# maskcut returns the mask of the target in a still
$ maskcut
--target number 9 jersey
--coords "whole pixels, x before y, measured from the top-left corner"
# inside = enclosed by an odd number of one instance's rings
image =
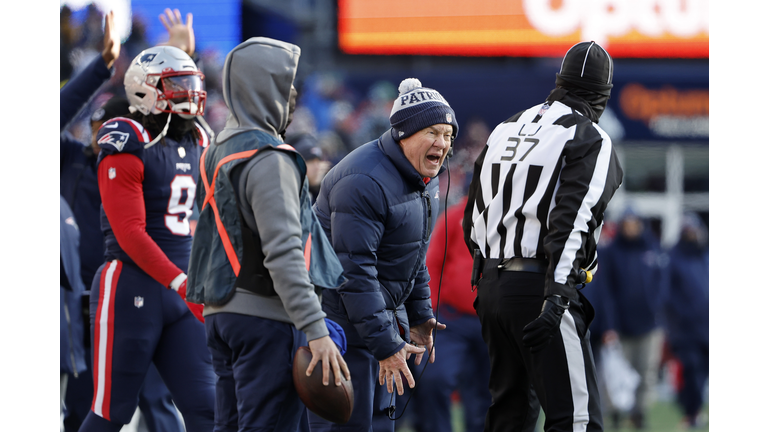
[[[196,123],[199,139],[192,133],[186,133],[180,141],[165,136],[163,141],[147,146],[153,139],[139,122],[125,117],[117,117],[104,123],[98,132],[97,141],[100,148],[98,167],[99,186],[102,197],[101,224],[106,244],[105,259],[134,263],[165,287],[181,272],[186,273],[192,241],[189,219],[193,211],[196,184],[199,174],[200,151],[210,143],[207,133]]]

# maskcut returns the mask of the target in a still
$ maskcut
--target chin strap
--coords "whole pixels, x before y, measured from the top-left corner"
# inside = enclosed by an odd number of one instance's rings
[[[211,140],[215,137],[215,133],[206,121],[202,115],[196,115],[195,118],[198,122],[206,131],[208,133]]]
[[[167,133],[171,120],[172,113],[169,113],[165,127],[163,129],[160,134],[150,142],[144,146],[145,150],[149,148],[155,144]]]

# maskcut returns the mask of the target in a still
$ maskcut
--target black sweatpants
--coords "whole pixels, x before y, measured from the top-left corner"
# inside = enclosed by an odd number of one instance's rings
[[[495,265],[486,265],[479,284],[475,307],[481,321],[483,337],[488,346],[491,364],[489,387],[493,400],[486,417],[485,432],[510,431],[530,432],[534,430],[541,407],[545,415],[544,431],[575,431],[582,432],[603,431],[603,426],[594,361],[589,342],[588,326],[594,316],[593,308],[580,293],[578,299],[570,299],[570,306],[563,316],[559,332],[555,333],[547,347],[534,355],[522,344],[523,328],[540,314],[544,298],[544,274],[498,270]]]

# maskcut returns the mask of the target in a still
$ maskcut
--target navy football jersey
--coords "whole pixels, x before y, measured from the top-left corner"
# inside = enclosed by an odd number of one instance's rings
[[[139,122],[119,116],[104,123],[97,135],[98,144],[101,149],[99,156],[99,164],[105,163],[105,158],[118,154],[129,154],[138,158],[143,165],[143,196],[146,215],[146,232],[173,264],[186,272],[192,240],[189,219],[192,214],[197,180],[199,175],[199,162],[202,149],[209,144],[209,138],[205,131],[197,125],[203,139],[197,140],[189,133],[180,142],[167,137],[148,148],[144,147],[153,139]],[[101,225],[105,235],[106,250],[105,255],[106,260],[118,259],[124,262],[134,262],[117,242],[109,221],[102,206],[101,215]],[[112,179],[121,174],[118,167],[107,166],[108,178]],[[102,197],[108,199],[113,197]]]

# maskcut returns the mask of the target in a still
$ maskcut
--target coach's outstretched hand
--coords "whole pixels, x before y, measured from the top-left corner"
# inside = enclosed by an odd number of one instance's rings
[[[434,341],[432,333],[432,329],[442,330],[446,328],[446,325],[438,322],[433,317],[431,319],[421,324],[410,327],[410,336],[413,343],[418,347],[424,347],[429,355],[428,361],[433,364],[435,360]],[[417,353],[415,360],[415,365],[420,365],[421,360],[424,353]]]
[[[524,345],[530,349],[532,353],[536,353],[546,347],[555,332],[559,330],[562,316],[569,306],[569,299],[559,296],[548,296],[543,303],[541,315],[524,327],[522,340]]]
[[[407,358],[412,354],[424,354],[425,348],[421,347],[417,347],[407,343],[399,352],[379,362],[379,384],[382,385],[386,384],[388,393],[393,393],[393,380],[397,389],[398,395],[403,395],[404,389],[403,387],[402,376],[406,379],[410,388],[415,387],[415,381],[406,362]]]

